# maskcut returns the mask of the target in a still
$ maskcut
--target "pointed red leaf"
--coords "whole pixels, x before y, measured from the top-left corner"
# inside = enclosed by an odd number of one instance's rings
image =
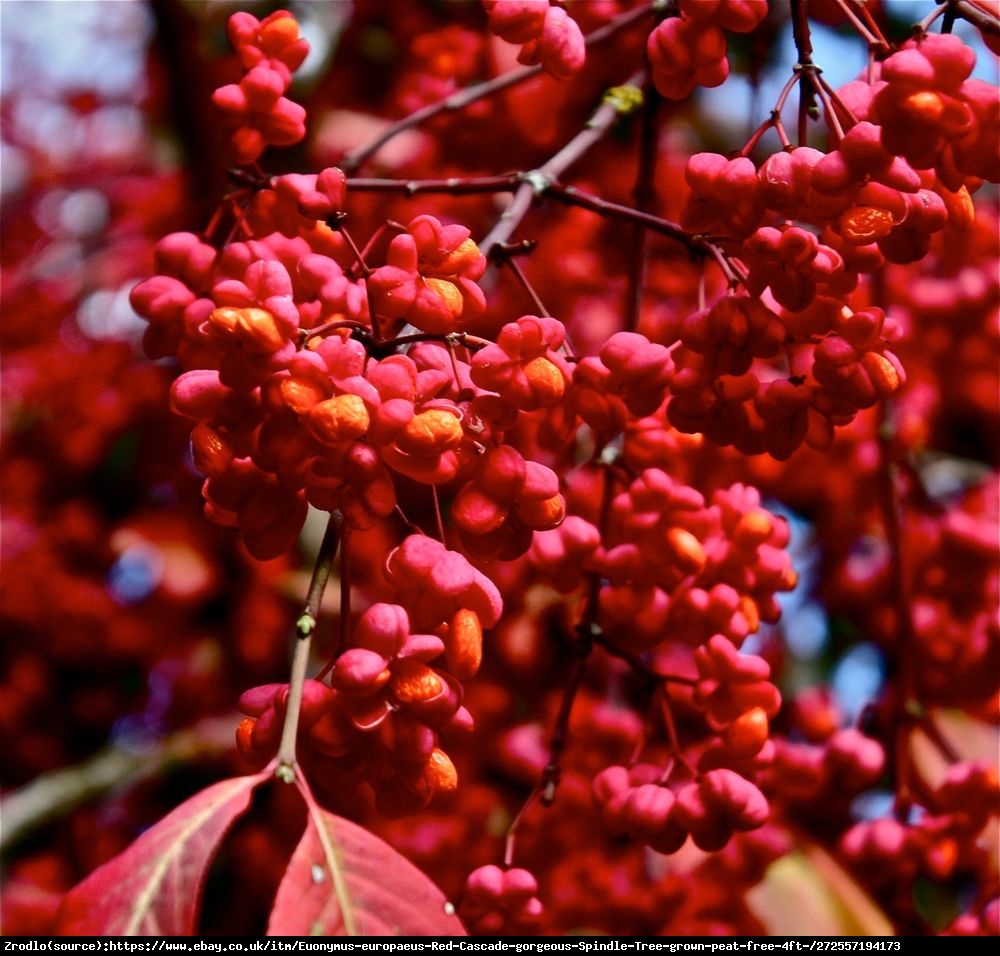
[[[269,936],[337,935],[342,936],[465,936],[466,931],[447,903],[443,894],[424,874],[382,840],[356,824],[315,807],[311,808],[305,833],[292,858],[276,896],[267,931]]]
[[[267,771],[257,775],[224,780],[196,794],[139,837],[126,850],[94,871],[65,897],[58,915],[56,932],[61,935],[131,936],[136,935],[194,935],[206,876],[220,842],[238,818],[248,809],[254,788],[271,776]]]

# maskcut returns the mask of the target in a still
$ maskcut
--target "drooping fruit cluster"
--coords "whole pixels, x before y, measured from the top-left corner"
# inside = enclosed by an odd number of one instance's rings
[[[497,623],[503,604],[491,581],[469,565],[462,556],[425,536],[413,535],[390,554],[386,571],[404,604],[373,603],[357,621],[349,645],[336,659],[328,684],[307,680],[301,713],[300,756],[321,792],[364,780],[375,790],[377,810],[390,817],[419,810],[436,794],[453,791],[458,784],[456,768],[439,744],[439,735],[469,730],[473,720],[463,705],[462,680],[475,676],[482,657],[482,629]],[[288,702],[287,684],[257,687],[243,695],[241,706],[248,716],[239,727],[238,740],[242,752],[256,764],[265,765],[277,749]],[[427,628],[428,633],[412,633],[415,627]]]
[[[768,0],[680,0],[676,5],[677,15],[666,18],[650,34],[647,41],[647,51],[652,71],[652,79],[659,93],[671,99],[682,100],[689,96],[696,86],[717,87],[730,75],[725,32],[749,33],[767,16]]]
[[[557,78],[569,78],[584,65],[586,54],[583,35],[578,24],[563,7],[553,4],[548,0],[483,0],[483,5],[488,15],[490,31],[507,42],[522,44],[517,59],[525,65],[540,64],[546,72]]]
[[[287,146],[298,142],[305,136],[305,109],[284,95],[289,89],[294,71],[304,62],[309,50],[308,43],[300,37],[298,21],[288,11],[278,10],[261,21],[248,13],[235,13],[228,22],[228,35],[245,73],[239,83],[226,85],[215,91],[213,101],[231,125],[230,142],[236,161],[242,163],[254,162],[269,145]]]

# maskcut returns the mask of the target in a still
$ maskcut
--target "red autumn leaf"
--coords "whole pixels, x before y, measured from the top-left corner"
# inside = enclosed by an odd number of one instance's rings
[[[222,838],[249,806],[253,790],[271,774],[263,774],[224,780],[196,794],[143,834],[121,854],[99,867],[65,897],[57,918],[56,932],[61,935],[94,935],[117,936],[150,935],[195,935],[202,892],[209,867]]]
[[[443,894],[423,873],[379,838],[355,824],[312,805],[305,833],[292,857],[277,894],[268,925],[267,935],[386,936],[463,936],[467,933],[458,918],[452,914]]]

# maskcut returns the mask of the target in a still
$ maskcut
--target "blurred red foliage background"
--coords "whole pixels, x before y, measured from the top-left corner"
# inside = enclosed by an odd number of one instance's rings
[[[670,475],[708,494],[741,481],[760,489],[768,508],[789,518],[798,583],[778,624],[765,624],[743,649],[765,658],[785,704],[772,723],[777,748],[766,789],[770,821],[713,854],[689,845],[669,857],[602,829],[590,785],[607,766],[627,763],[646,724],[643,670],[603,651],[577,689],[554,805],[528,800],[553,752],[549,741],[574,665],[574,603],[529,563],[489,565],[505,599],[505,616],[486,639],[483,669],[465,688],[476,731],[449,750],[461,784],[412,816],[383,820],[367,795],[330,785],[327,802],[388,840],[457,901],[470,870],[498,862],[519,809],[515,860],[536,874],[546,915],[528,928],[542,933],[681,934],[918,934],[997,931],[997,475],[1000,427],[996,185],[975,191],[976,219],[935,234],[926,256],[877,269],[854,295],[858,307],[881,301],[906,329],[895,347],[908,381],[892,399],[860,412],[824,452],[806,446],[778,459],[670,431]],[[224,130],[211,106],[212,91],[241,73],[225,37],[226,18],[238,8],[265,16],[266,4],[24,1],[2,5],[2,432],[0,436],[0,768],[3,853],[3,935],[50,933],[63,894],[200,787],[250,769],[234,747],[238,698],[248,687],[286,680],[291,636],[323,527],[312,512],[294,552],[260,562],[235,533],[206,520],[186,422],[169,411],[176,362],[143,355],[143,323],[128,304],[131,288],[154,271],[154,243],[169,232],[203,230],[228,190]],[[268,174],[322,170],[369,141],[390,122],[514,64],[516,49],[490,36],[481,4],[362,2],[293,5],[313,49],[291,93],[309,114],[308,138],[261,160]],[[647,27],[617,34],[571,83],[542,76],[401,133],[374,156],[370,174],[392,179],[469,178],[537,168],[582,128],[604,89],[625,83],[641,60]],[[592,354],[619,328],[639,249],[633,224],[548,200],[528,220],[537,249],[519,262],[549,311],[571,327],[576,354]],[[730,36],[733,73],[760,83],[740,81],[754,118],[705,95],[657,105],[655,214],[676,222],[688,192],[682,169],[691,153],[739,149],[790,70],[779,42],[791,26],[775,13],[752,34]],[[303,821],[301,808],[281,790],[267,790],[228,838],[208,881],[201,925],[206,933],[259,934]],[[638,328],[652,341],[675,342],[682,319],[724,289],[724,277],[710,273],[705,289],[687,247],[651,232],[643,241],[646,298]],[[358,235],[426,213],[487,235],[500,213],[495,196],[351,190],[350,223]],[[631,204],[643,161],[639,119],[587,152],[565,180],[609,203]],[[484,316],[469,331],[488,336],[531,307],[520,284],[493,284]],[[350,583],[359,594],[378,593],[377,569],[393,541],[379,526],[364,534]],[[864,47],[836,3],[809,3],[818,40]],[[912,21],[934,6],[870,4],[888,36],[901,43]],[[585,33],[634,5],[567,2]],[[994,802],[981,815],[957,824],[951,791]],[[963,25],[987,77],[997,62],[972,27]],[[333,633],[339,612],[330,598],[322,625]],[[591,491],[579,484],[565,495],[583,503]],[[865,775],[869,740],[882,751]]]

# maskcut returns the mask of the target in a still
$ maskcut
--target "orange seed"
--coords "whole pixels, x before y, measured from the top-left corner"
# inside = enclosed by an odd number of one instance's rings
[[[456,611],[452,619],[447,640],[448,647],[446,657],[449,670],[461,680],[471,678],[478,672],[482,657],[482,642],[483,636],[481,623],[476,612],[470,609],[463,608]]]
[[[424,778],[432,792],[452,792],[458,787],[458,776],[456,768],[447,754],[439,748],[434,748],[424,770]]]
[[[369,415],[363,399],[359,396],[349,393],[331,398],[313,405],[307,416],[308,425],[317,438],[330,445],[353,440],[364,434],[369,426]]]
[[[438,696],[445,688],[441,679],[433,669],[419,662],[413,661],[401,661],[394,667],[391,688],[394,697],[400,704],[415,703],[428,700]]]

